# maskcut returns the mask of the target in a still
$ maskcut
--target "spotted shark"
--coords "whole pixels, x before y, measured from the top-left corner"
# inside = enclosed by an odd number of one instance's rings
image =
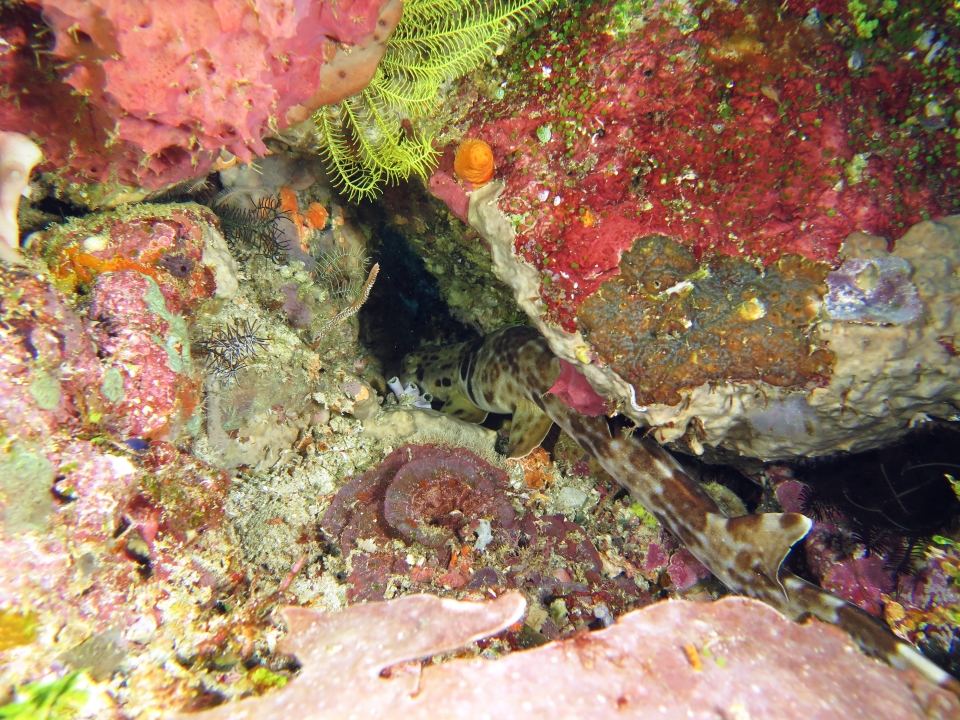
[[[809,532],[813,521],[799,513],[767,513],[728,517],[715,501],[656,441],[630,433],[612,434],[605,417],[586,417],[565,404],[557,395],[548,392],[560,375],[561,366],[542,335],[532,327],[508,326],[481,339],[406,356],[401,378],[405,382],[415,382],[444,404],[443,411],[469,422],[482,422],[490,412],[513,415],[506,455],[521,458],[539,445],[555,422],[586,451],[666,528],[732,592],[762,600],[798,622],[812,616],[842,628],[866,651],[901,669],[912,668],[939,685],[960,695],[960,683],[910,644],[895,636],[886,625],[856,606],[800,578],[782,566],[792,547]]]

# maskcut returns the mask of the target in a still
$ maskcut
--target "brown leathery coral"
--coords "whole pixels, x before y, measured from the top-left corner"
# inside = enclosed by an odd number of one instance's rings
[[[828,350],[812,347],[808,332],[826,290],[825,277],[830,268],[790,254],[762,270],[744,258],[716,257],[701,266],[690,251],[665,237],[653,235],[637,240],[620,261],[620,275],[605,282],[581,307],[577,316],[597,355],[635,387],[637,404],[681,403],[681,390],[719,381],[763,381],[776,386],[801,386],[829,374],[835,359]]]
[[[492,149],[485,141],[477,139],[468,139],[461,143],[457,149],[454,165],[455,172],[460,179],[471,183],[477,187],[485,185],[492,179],[494,172],[494,158]]]

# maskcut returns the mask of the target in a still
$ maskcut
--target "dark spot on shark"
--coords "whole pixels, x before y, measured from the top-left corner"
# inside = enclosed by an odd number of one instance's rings
[[[489,364],[481,370],[479,378],[480,385],[484,388],[481,392],[484,397],[488,397],[487,388],[490,388],[494,383],[496,379],[494,370]]]
[[[441,379],[441,381],[442,386],[449,387],[453,384],[452,383],[451,379],[449,377],[445,377]]]
[[[584,425],[581,417],[576,415],[572,415],[568,421],[570,426],[573,431],[579,435],[584,434]]]
[[[785,530],[791,530],[803,524],[804,521],[803,516],[796,513],[784,513],[780,515],[779,522],[780,527]]]
[[[749,573],[751,571],[753,562],[753,555],[749,552],[745,550],[742,550],[737,553],[735,560],[735,567],[741,572],[745,574]]]
[[[727,529],[730,536],[738,542],[746,542],[750,541],[763,521],[764,515],[749,515],[738,518],[736,523],[727,522]],[[793,523],[784,526],[789,528]],[[780,525],[784,527],[783,523],[781,519]]]

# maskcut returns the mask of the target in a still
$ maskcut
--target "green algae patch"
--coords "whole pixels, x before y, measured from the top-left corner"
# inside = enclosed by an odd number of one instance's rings
[[[87,701],[89,694],[81,685],[82,673],[74,672],[53,680],[44,680],[28,684],[16,689],[14,702],[0,706],[0,719],[9,720],[56,720],[74,718]]]
[[[148,310],[157,315],[167,322],[169,327],[169,335],[164,339],[154,336],[153,341],[167,352],[168,358],[168,366],[173,372],[184,373],[190,370],[191,364],[189,335],[185,320],[178,315],[169,311],[166,305],[166,301],[159,287],[154,279],[148,276],[143,276],[148,282],[148,288],[143,297]]]
[[[258,666],[251,671],[248,676],[250,680],[260,692],[275,688],[283,688],[289,681],[289,677],[275,673],[262,666]]]
[[[0,491],[5,496],[1,514],[4,528],[9,532],[19,532],[28,530],[45,528],[53,508],[51,493],[54,479],[54,469],[45,456],[40,453],[27,452],[15,443],[0,454]]]
[[[656,529],[659,525],[659,521],[639,503],[634,503],[629,508],[630,512],[634,514],[648,529]]]
[[[124,395],[123,377],[118,369],[111,367],[104,371],[103,379],[101,389],[105,397],[112,403],[117,404],[123,399]]]
[[[0,652],[16,647],[28,645],[35,641],[37,634],[38,621],[32,612],[21,613],[8,609],[0,611]]]
[[[51,411],[55,409],[59,404],[61,397],[61,386],[59,380],[46,372],[41,370],[36,373],[36,377],[29,387],[29,391],[41,409]]]
[[[728,381],[761,381],[777,386],[806,386],[829,375],[835,359],[828,350],[814,346],[810,333],[826,291],[825,278],[831,267],[789,254],[763,269],[743,258],[718,256],[701,265],[690,250],[665,237],[656,235],[638,239],[620,261],[620,274],[602,283],[598,291],[584,301],[577,316],[597,356],[635,387],[637,404],[680,404],[681,391],[706,384]]]

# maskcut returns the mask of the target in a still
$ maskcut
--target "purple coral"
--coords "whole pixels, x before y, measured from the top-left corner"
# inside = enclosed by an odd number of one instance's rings
[[[439,548],[458,531],[464,531],[472,520],[483,518],[491,521],[495,536],[504,529],[514,527],[513,511],[504,495],[507,479],[505,474],[463,448],[452,449],[431,445],[407,445],[391,453],[378,468],[358,476],[341,489],[322,519],[321,526],[329,535],[339,537],[347,555],[360,539],[384,540],[392,536],[400,536],[411,542],[416,540],[429,547]],[[455,518],[460,518],[460,527],[454,528]]]
[[[288,319],[291,325],[296,328],[303,328],[308,326],[313,320],[313,313],[309,305],[298,298],[298,286],[294,283],[288,283],[280,287],[280,291],[284,294],[285,300],[281,307]]]
[[[917,293],[917,289],[910,279],[913,269],[907,260],[897,257],[877,258],[847,258],[839,269],[828,274],[826,280],[829,290],[824,300],[826,312],[832,320],[882,325],[887,324],[897,325],[912,321],[921,313],[922,306]]]
[[[418,541],[429,547],[440,548],[462,530],[471,519],[480,518],[495,520],[501,528],[514,526],[514,510],[497,489],[492,477],[481,474],[476,464],[460,458],[425,458],[405,465],[396,475],[387,490],[384,505],[384,515],[389,525],[408,541]]]

